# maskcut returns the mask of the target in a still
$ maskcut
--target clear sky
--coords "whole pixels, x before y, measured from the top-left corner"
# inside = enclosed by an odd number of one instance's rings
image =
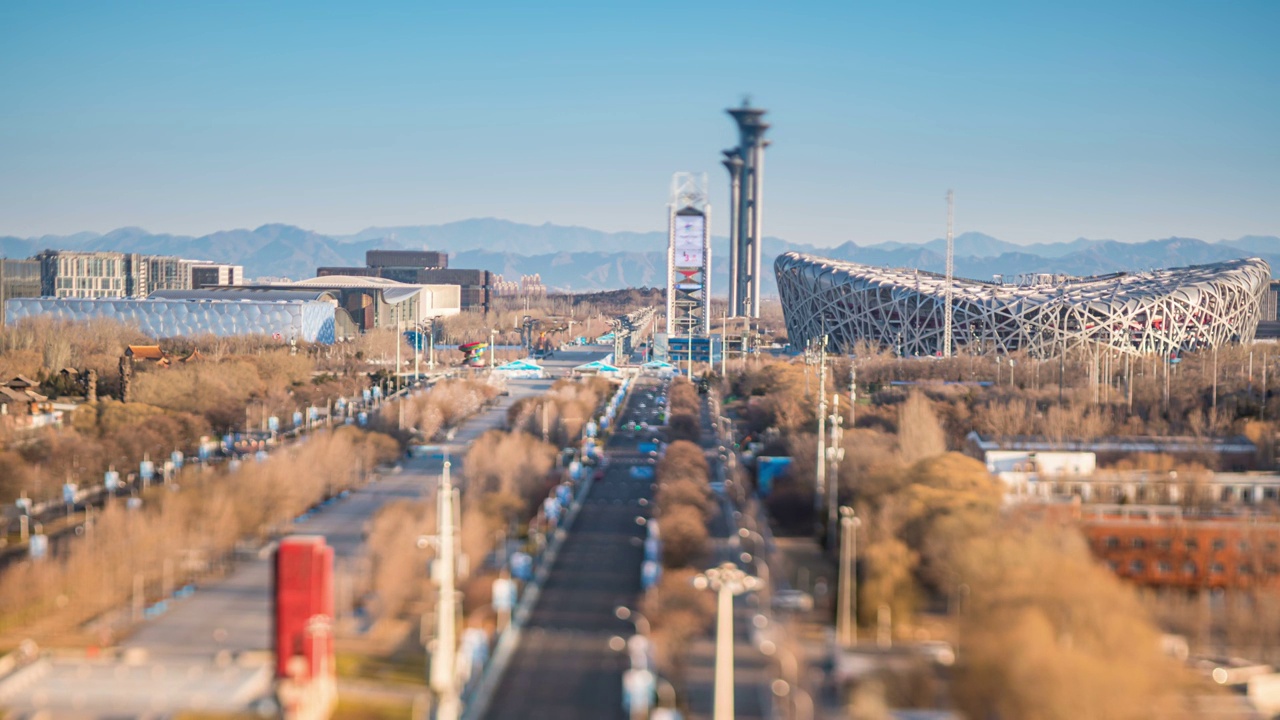
[[[711,181],[714,232],[724,233],[728,189],[719,153],[737,142],[732,122],[722,111],[749,93],[774,125],[765,166],[765,233],[815,245],[927,240],[944,234],[946,188],[957,191],[957,231],[978,230],[1018,243],[1107,237],[1131,242],[1177,234],[1211,240],[1280,232],[1280,2],[835,2],[360,2],[68,2],[0,1],[0,234],[34,235],[135,226],[187,235],[280,221],[335,234],[375,225],[426,224],[483,216],[621,230],[662,229],[671,172],[706,171]]]

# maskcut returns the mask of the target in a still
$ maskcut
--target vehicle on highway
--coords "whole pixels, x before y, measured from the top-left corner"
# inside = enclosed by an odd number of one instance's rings
[[[916,644],[916,650],[921,654],[942,666],[948,667],[954,664],[956,659],[955,652],[950,643],[943,641],[924,641]]]
[[[808,593],[800,590],[792,589],[786,589],[775,592],[772,603],[774,609],[798,612],[810,612],[814,605],[813,597]]]

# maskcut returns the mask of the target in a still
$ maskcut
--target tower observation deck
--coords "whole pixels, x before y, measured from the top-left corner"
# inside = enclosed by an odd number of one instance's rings
[[[724,152],[725,158],[723,162],[729,173],[731,185],[730,212],[730,249],[729,310],[732,317],[760,317],[760,303],[762,240],[761,232],[764,150],[769,144],[764,138],[765,131],[771,126],[763,121],[764,109],[750,107],[749,101],[744,100],[743,106],[726,110],[736,123],[739,133],[739,146]]]

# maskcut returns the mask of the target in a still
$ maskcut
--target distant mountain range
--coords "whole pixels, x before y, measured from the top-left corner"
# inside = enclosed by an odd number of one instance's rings
[[[326,235],[288,225],[272,224],[253,229],[228,230],[197,237],[149,233],[141,228],[123,228],[104,234],[91,233],[23,238],[0,236],[0,257],[28,257],[44,249],[106,250],[168,255],[245,265],[246,277],[312,277],[318,266],[363,265],[366,249],[438,249],[450,253],[450,266],[488,269],[511,279],[536,272],[553,289],[579,291],[662,285],[667,233],[606,232],[587,228],[547,224],[536,226],[489,218],[436,225],[372,228],[347,236]],[[1134,243],[1079,238],[1070,242],[1021,245],[972,231],[956,237],[956,275],[981,279],[1027,272],[1051,272],[1084,275],[1199,264],[1259,255],[1270,262],[1274,278],[1280,275],[1280,236],[1252,236],[1214,242],[1178,237]],[[915,267],[941,273],[945,268],[945,240],[935,239],[920,243],[845,244],[822,248],[765,237],[765,293],[777,293],[771,270],[774,258],[782,252],[795,251],[878,266]],[[727,239],[719,236],[713,243],[712,292],[721,295],[727,281]]]

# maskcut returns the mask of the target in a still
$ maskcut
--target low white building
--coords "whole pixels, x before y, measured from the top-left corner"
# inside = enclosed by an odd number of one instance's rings
[[[1092,475],[1096,469],[1096,454],[1092,452],[1059,451],[991,450],[984,452],[983,459],[989,471],[995,474],[1011,471],[1022,472],[1035,472],[1042,476],[1071,476],[1075,477]]]

